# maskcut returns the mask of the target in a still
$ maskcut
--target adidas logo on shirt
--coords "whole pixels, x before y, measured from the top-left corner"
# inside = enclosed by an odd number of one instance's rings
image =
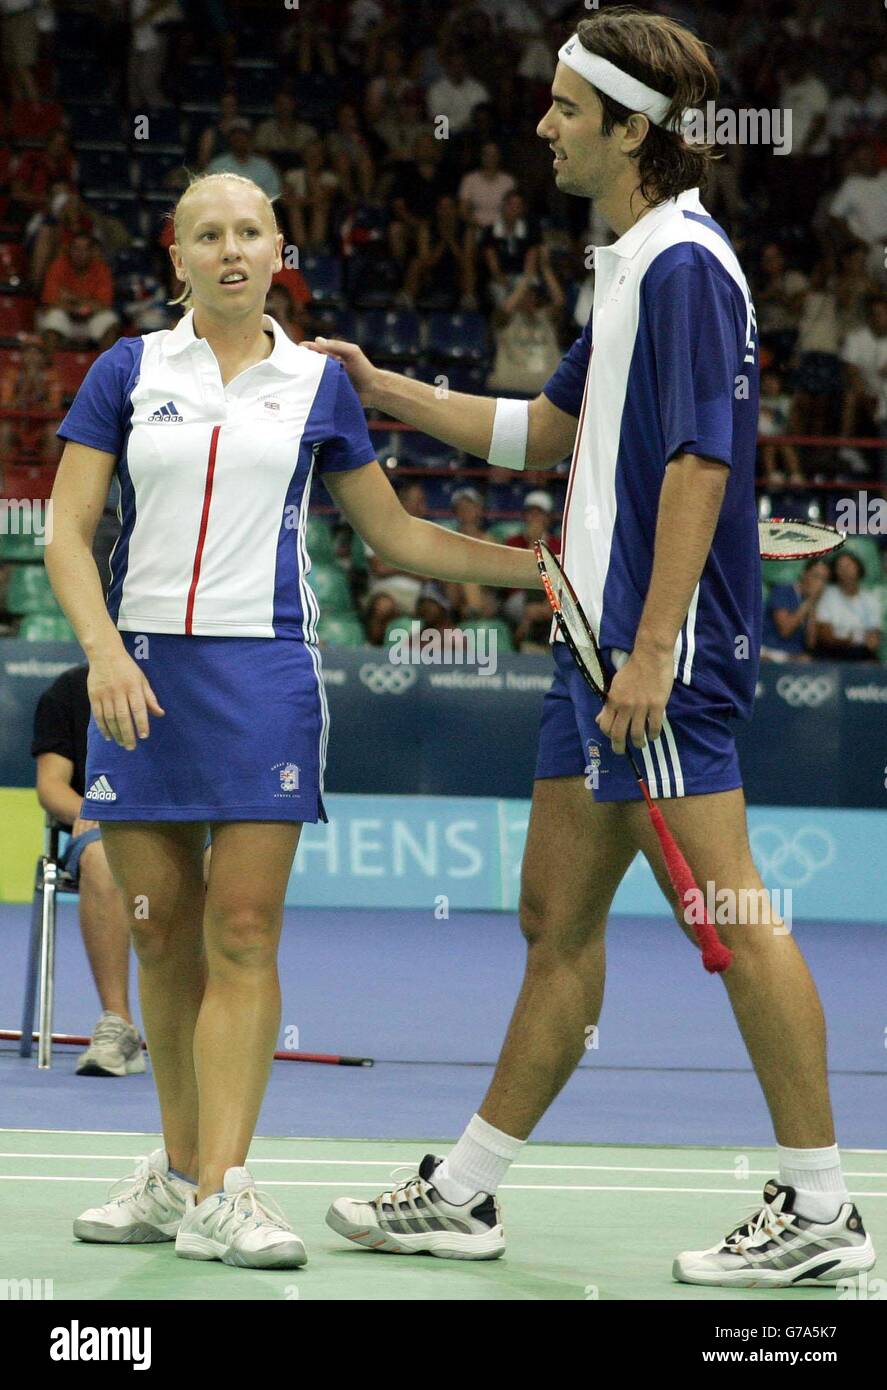
[[[148,417],[148,423],[170,423],[183,422],[183,416],[178,413],[178,409],[175,405],[173,401],[169,401]]]
[[[102,775],[96,779],[88,790],[86,799],[90,799],[94,801],[113,801],[117,799],[117,794],[111,787],[106,777]]]

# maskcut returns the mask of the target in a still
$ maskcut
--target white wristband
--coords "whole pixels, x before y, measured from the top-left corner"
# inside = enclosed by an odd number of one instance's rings
[[[529,401],[498,398],[496,404],[493,429],[488,460],[491,465],[516,470],[525,470],[529,424]]]

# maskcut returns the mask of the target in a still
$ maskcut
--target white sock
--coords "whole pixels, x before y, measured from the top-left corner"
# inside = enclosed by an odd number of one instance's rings
[[[818,1222],[828,1223],[836,1219],[842,1205],[850,1199],[843,1174],[837,1144],[823,1148],[792,1148],[778,1145],[780,1183],[794,1187],[797,1195],[796,1210],[805,1218]]]
[[[510,1165],[520,1152],[526,1141],[508,1135],[492,1126],[475,1113],[455,1146],[435,1171],[433,1183],[447,1201],[461,1206],[478,1192],[495,1193]]]

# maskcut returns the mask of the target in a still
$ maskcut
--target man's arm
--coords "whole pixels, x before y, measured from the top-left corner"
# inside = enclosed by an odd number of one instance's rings
[[[74,770],[74,762],[58,753],[46,752],[37,755],[37,769],[36,788],[38,800],[43,809],[66,824],[73,825],[79,815],[83,799],[71,786]]]

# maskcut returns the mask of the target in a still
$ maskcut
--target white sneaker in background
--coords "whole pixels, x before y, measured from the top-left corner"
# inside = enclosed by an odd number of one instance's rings
[[[95,1028],[89,1047],[80,1055],[76,1069],[77,1075],[110,1076],[121,1076],[146,1072],[146,1066],[141,1037],[136,1028],[121,1017],[109,1011],[104,1011]]]

